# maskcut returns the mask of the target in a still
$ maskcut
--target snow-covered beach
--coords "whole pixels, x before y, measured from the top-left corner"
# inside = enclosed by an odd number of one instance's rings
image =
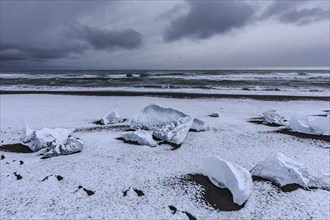
[[[134,96],[87,96],[32,94],[1,95],[1,145],[21,143],[22,129],[26,122],[32,129],[51,128],[76,128],[73,136],[84,142],[84,150],[80,153],[41,160],[37,153],[23,153],[1,152],[1,219],[8,219],[139,219],[186,219],[194,217],[198,219],[249,219],[253,218],[290,219],[330,219],[330,191],[319,189],[304,190],[300,188],[291,192],[283,192],[276,186],[266,181],[254,181],[252,193],[242,209],[233,212],[215,210],[202,199],[202,187],[192,183],[182,183],[182,179],[185,175],[202,173],[204,158],[217,156],[250,170],[258,163],[264,160],[271,153],[280,152],[306,166],[309,173],[316,176],[320,173],[330,174],[330,145],[326,139],[303,138],[275,131],[282,128],[247,122],[252,118],[259,117],[261,113],[271,109],[276,109],[287,118],[295,112],[299,111],[309,115],[321,115],[330,109],[328,100],[277,100],[267,99],[261,100],[237,98],[171,98]],[[125,143],[118,139],[123,131],[129,128],[130,120],[146,106],[155,103],[182,111],[205,122],[205,130],[200,132],[189,132],[181,147],[175,150],[168,145],[159,145],[153,148]],[[119,125],[98,125],[92,124],[110,111],[118,111],[122,117],[130,119]],[[219,117],[208,117],[213,113],[218,113]]]

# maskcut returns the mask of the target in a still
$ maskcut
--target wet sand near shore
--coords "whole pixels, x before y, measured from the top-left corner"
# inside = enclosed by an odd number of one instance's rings
[[[198,93],[176,92],[170,92],[162,91],[158,92],[152,91],[45,91],[24,91],[4,90],[0,90],[0,95],[19,94],[42,94],[65,95],[93,96],[145,96],[154,97],[177,98],[225,98],[236,99],[234,98],[243,99],[249,99],[269,101],[278,101],[301,100],[309,100],[330,101],[330,96],[303,96],[281,95],[268,95],[246,94],[212,94]]]

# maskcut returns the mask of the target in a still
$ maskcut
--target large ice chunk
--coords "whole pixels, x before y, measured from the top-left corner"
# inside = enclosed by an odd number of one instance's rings
[[[285,124],[284,122],[284,118],[275,110],[270,110],[263,112],[261,115],[264,120],[267,124],[283,125]]]
[[[318,188],[330,191],[330,176],[329,174],[327,175],[323,173],[320,172],[318,176],[317,177],[313,177],[309,183],[309,187],[314,188]]]
[[[40,130],[34,130],[30,129],[28,125],[26,124],[24,129],[22,142],[27,146],[33,151],[37,151],[43,148],[45,148],[50,147],[54,145],[54,143],[59,144],[65,143],[68,137],[74,130],[74,129],[55,128],[55,129],[44,128]]]
[[[251,175],[259,177],[269,180],[280,187],[290,184],[297,184],[307,189],[310,181],[310,176],[305,166],[302,164],[288,157],[281,153],[277,152],[269,155],[265,160],[259,163],[251,170]]]
[[[149,132],[142,130],[138,130],[136,131],[124,132],[122,133],[122,137],[127,141],[131,141],[136,142],[141,145],[145,145],[153,147],[157,145],[157,142],[153,140],[152,136]]]
[[[191,116],[188,116],[181,118],[178,120],[173,121],[163,126],[161,129],[154,131],[153,135],[158,138],[165,141],[179,145],[184,141],[193,122],[193,118]]]
[[[101,118],[101,124],[105,125],[108,124],[112,124],[121,123],[125,120],[121,117],[120,117],[118,113],[114,111],[108,114],[108,115]]]
[[[318,116],[320,117],[313,116],[315,117],[309,117],[300,112],[296,112],[298,113],[293,114],[290,119],[289,122],[289,127],[294,131],[308,134],[323,135],[330,135],[330,114],[325,117]]]
[[[218,187],[223,188],[228,188],[232,194],[234,203],[241,205],[248,199],[252,191],[253,184],[251,175],[248,170],[238,165],[224,160],[218,157],[212,157],[204,159],[204,167],[205,173],[209,178],[212,183]]]
[[[180,119],[181,118],[188,116],[182,112],[175,109],[170,108],[166,108],[162,106],[155,104],[150,104],[143,109],[140,114],[136,115],[132,120],[130,126],[132,129],[136,129],[157,130],[161,128],[165,125],[169,123]],[[198,131],[202,130],[204,127],[204,122],[198,119],[194,119],[192,124],[191,129]]]
[[[56,156],[61,155],[66,155],[76,153],[82,151],[83,147],[83,143],[82,141],[72,137],[70,137],[66,139],[65,143],[55,144],[45,153],[44,152],[43,158],[47,158]],[[53,143],[55,143],[54,141]]]
[[[310,120],[310,124],[311,126],[314,130],[316,134],[328,135],[329,137],[330,133],[330,117],[329,113],[326,117],[320,116],[316,116],[311,118]]]

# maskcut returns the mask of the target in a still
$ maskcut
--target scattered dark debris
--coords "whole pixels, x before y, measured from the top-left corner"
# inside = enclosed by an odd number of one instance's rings
[[[169,206],[168,206],[170,210],[171,210],[173,215],[177,212],[177,208],[175,206],[171,205]]]
[[[4,154],[3,153],[0,158],[0,160],[6,159],[5,158]]]
[[[125,140],[123,137],[118,137],[114,139],[122,141],[125,143],[135,145],[140,145],[138,142]]]
[[[87,189],[81,186],[78,186],[78,190],[81,189],[82,189],[86,192],[88,196],[93,196],[91,195],[95,194],[95,192]],[[77,190],[76,189],[76,191],[77,191]]]
[[[188,216],[189,220],[197,220],[196,217],[194,217],[191,213],[184,211],[182,212],[184,213]]]
[[[48,175],[50,176],[46,176],[42,181],[42,182],[46,180],[48,180],[49,177],[54,176],[56,177],[58,181],[64,180],[63,179],[63,177],[59,175]],[[78,186],[78,188],[79,188],[79,187]]]
[[[330,112],[330,110],[323,110],[323,112]]]
[[[130,129],[123,130],[126,132],[135,131],[137,130],[133,129],[129,128]]]
[[[330,142],[330,136],[322,135],[318,135],[308,134],[292,131],[286,128],[278,130],[272,132],[276,133],[285,134],[301,138],[306,139],[311,139],[320,140],[328,142]]]
[[[3,143],[5,141],[3,140],[0,142]]]
[[[201,186],[202,190],[202,194],[200,195],[196,195],[197,197],[202,199],[206,204],[212,207],[217,210],[222,211],[235,211],[239,210],[244,207],[245,203],[241,205],[239,205],[233,202],[233,197],[231,193],[228,189],[216,187],[209,179],[208,177],[201,174],[186,174],[181,180],[182,183],[186,184],[190,184],[192,183]]]
[[[286,185],[281,187],[281,190],[284,192],[291,192],[296,190],[300,188],[304,188],[297,184],[288,184]]]
[[[16,172],[14,172],[15,177],[16,175],[17,180],[19,180],[23,178],[21,175]]]
[[[11,161],[13,162],[17,161],[15,160]]]
[[[172,147],[171,150],[172,152],[172,150],[176,150],[180,148],[182,144],[177,145],[179,144],[170,143],[165,141],[164,141],[162,141],[157,144],[162,145],[170,145]]]
[[[260,117],[255,117],[257,118],[252,118],[249,120],[248,121],[248,122],[256,124],[260,124],[272,127],[280,127],[283,125],[273,124],[275,123],[270,124],[266,122],[265,121],[264,119]]]
[[[144,196],[145,195],[143,191],[138,189],[133,189],[137,194],[139,197],[142,196]]]
[[[97,120],[97,121],[92,122],[93,124],[98,125],[103,125],[101,122],[101,120]]]
[[[24,161],[20,160],[20,165],[23,165],[24,163]]]
[[[0,151],[8,152],[23,153],[33,153],[33,151],[27,146],[20,143],[15,143],[17,144],[11,144],[1,145],[0,147]]]
[[[77,128],[73,131],[76,132],[86,132],[103,131],[123,131],[129,129],[129,125],[105,125],[103,126],[94,127],[84,128]]]
[[[219,117],[219,114],[217,113],[212,113],[207,116],[211,117]]]
[[[326,114],[317,114],[315,115],[310,115],[312,116],[325,117],[329,116]]]
[[[303,189],[303,187],[297,184],[288,184],[284,186],[282,186],[282,187],[278,185],[278,184],[264,178],[256,176],[252,176],[253,181],[256,182],[268,182],[270,183],[277,188],[284,192],[291,192],[296,190],[300,188],[301,189]]]
[[[189,129],[189,132],[204,132],[206,130],[204,129],[200,130],[192,129],[193,128]]]
[[[161,141],[163,140],[153,135],[152,136],[153,140],[157,141]]]
[[[124,197],[128,195],[127,194],[129,190],[128,188],[127,190],[123,191],[123,195]]]
[[[84,188],[83,189],[87,194],[89,196],[93,196],[91,195],[95,194],[95,192]]]
[[[100,122],[102,121],[100,120],[96,120],[98,121],[91,122],[96,125],[101,125],[106,126]],[[123,118],[123,121],[121,123],[128,121],[129,120],[125,118],[124,120]],[[117,126],[114,124],[106,124],[108,125],[112,125]]]

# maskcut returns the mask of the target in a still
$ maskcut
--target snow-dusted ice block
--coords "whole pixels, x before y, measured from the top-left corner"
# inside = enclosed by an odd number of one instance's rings
[[[127,141],[131,141],[136,142],[141,145],[145,145],[153,147],[157,145],[157,142],[153,140],[152,136],[149,132],[142,130],[138,130],[136,131],[124,132],[122,133],[122,137]]]
[[[313,187],[322,189],[330,191],[330,176],[329,174],[327,175],[323,173],[318,173],[320,174],[316,177],[313,177],[309,183],[309,187]]]
[[[161,129],[154,131],[153,135],[158,138],[165,141],[176,144],[178,145],[183,143],[193,122],[193,118],[191,116],[187,116],[185,117],[180,119],[169,123],[163,126]]]
[[[68,137],[65,143],[61,144],[54,145],[52,148],[43,155],[43,158],[47,158],[62,155],[66,155],[75,153],[79,152],[83,150],[83,143],[82,141],[72,137]]]
[[[159,130],[161,127],[173,121],[179,120],[181,118],[188,116],[182,112],[172,108],[168,108],[155,104],[150,104],[143,109],[140,114],[136,115],[132,120],[130,126],[133,129]],[[194,119],[191,129],[198,131],[202,130],[204,127],[204,122],[200,120],[196,119]]]
[[[53,145],[65,143],[68,137],[74,130],[74,129],[55,128],[55,129],[44,128],[40,130],[34,130],[30,129],[28,125],[26,124],[24,129],[23,134],[22,142],[27,146],[33,151],[38,151],[43,148],[52,147]]]
[[[190,129],[194,130],[195,131],[200,131],[204,129],[204,123],[205,125],[204,121],[200,120],[196,118],[195,119],[194,117],[193,122]]]
[[[213,157],[204,159],[204,169],[205,173],[209,178],[212,183],[218,187],[223,188],[228,188],[232,194],[234,203],[241,205],[249,198],[252,191],[253,184],[251,175],[249,171],[242,167],[238,165],[224,160],[218,157]]]
[[[327,117],[310,117],[300,112],[297,112],[292,115],[289,121],[289,127],[294,131],[308,134],[323,135],[330,135],[330,115],[327,115]]]
[[[120,117],[118,113],[114,111],[108,114],[108,115],[101,118],[101,124],[105,125],[108,124],[112,124],[121,123],[125,120],[121,117]]]
[[[261,115],[263,119],[264,119],[266,123],[271,124],[282,125],[286,124],[284,122],[284,118],[275,110],[270,110],[263,112]]]
[[[310,176],[305,166],[302,164],[288,157],[281,153],[277,152],[270,155],[263,161],[259,163],[251,170],[251,174],[258,177],[269,180],[281,187],[290,184],[297,184],[307,189],[310,181]]]
[[[318,116],[319,117],[314,117],[310,119],[310,124],[313,129],[314,129],[315,133],[325,135],[330,135],[330,116],[329,113],[326,117]]]

